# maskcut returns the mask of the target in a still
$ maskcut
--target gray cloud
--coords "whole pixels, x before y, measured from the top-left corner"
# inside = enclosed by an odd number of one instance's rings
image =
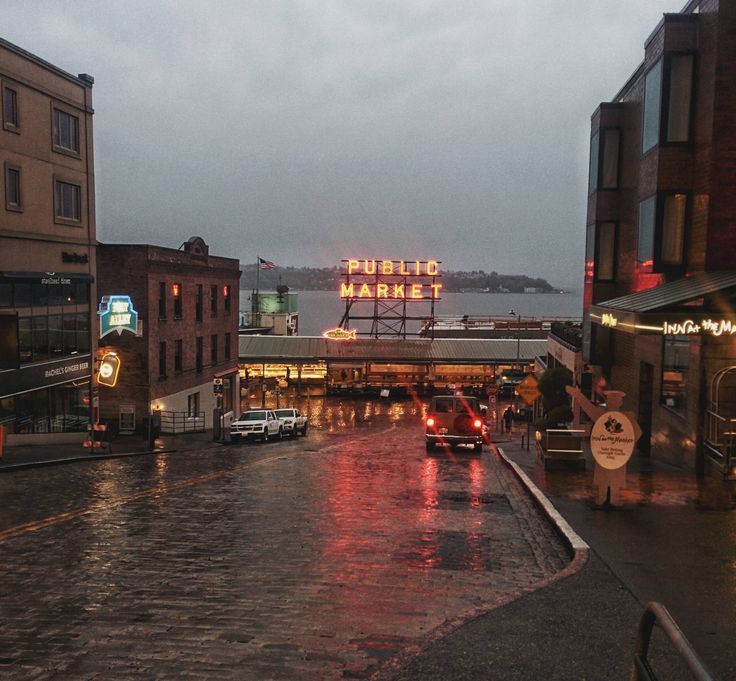
[[[438,258],[451,269],[484,269],[544,276],[560,286],[579,285],[582,277],[589,119],[597,104],[614,95],[643,57],[643,42],[665,12],[680,9],[663,0],[554,0],[441,2],[412,0],[197,2],[4,0],[4,38],[73,73],[94,74],[95,136],[99,239],[106,241],[142,241],[176,246],[193,234],[202,234],[215,251],[253,262],[257,253],[281,264],[331,265],[350,255]]]

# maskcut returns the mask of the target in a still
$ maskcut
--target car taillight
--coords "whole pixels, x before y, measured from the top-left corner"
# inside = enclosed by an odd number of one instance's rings
[[[433,417],[428,417],[426,421],[426,425],[429,427],[431,427],[435,425],[435,421]]]
[[[475,428],[481,428],[482,426],[482,421],[479,419],[475,419],[473,424]]]

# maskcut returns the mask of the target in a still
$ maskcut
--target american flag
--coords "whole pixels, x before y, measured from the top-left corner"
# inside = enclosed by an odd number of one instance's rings
[[[275,263],[272,262],[259,257],[259,262],[261,271],[262,270],[267,270],[272,269],[276,267]]]

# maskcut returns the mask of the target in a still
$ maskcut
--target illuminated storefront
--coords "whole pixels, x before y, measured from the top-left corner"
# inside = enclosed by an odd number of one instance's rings
[[[484,394],[502,371],[516,365],[517,352],[526,371],[533,371],[534,357],[545,353],[546,343],[544,339],[454,339],[431,340],[345,339],[298,337],[244,336],[240,338],[239,362],[241,379],[255,392],[264,379],[269,389],[289,387],[322,392],[372,393],[388,387],[407,392],[411,390],[421,394],[457,389]]]

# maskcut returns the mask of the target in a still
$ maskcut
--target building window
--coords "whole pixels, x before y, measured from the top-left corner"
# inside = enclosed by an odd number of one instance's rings
[[[163,341],[159,343],[159,378],[165,378],[166,376],[166,342]]]
[[[688,142],[690,134],[690,121],[692,105],[693,72],[694,58],[692,54],[674,55],[668,57],[668,77],[666,83],[667,99],[668,99],[666,111],[667,121],[665,129],[666,133],[665,142],[676,143]]]
[[[226,332],[224,342],[224,356],[225,360],[230,360],[231,356],[231,334]]]
[[[166,292],[167,286],[165,282],[159,282],[159,292],[158,311],[159,319],[166,319]]]
[[[5,173],[5,194],[6,210],[17,211],[22,210],[21,193],[21,177],[19,168],[12,166],[6,166]]]
[[[217,316],[218,298],[218,285],[211,285],[210,289],[210,298],[211,316],[213,317]]]
[[[173,283],[172,286],[172,294],[174,301],[174,319],[182,319],[182,285],[179,283]]]
[[[199,392],[188,395],[188,403],[187,412],[188,416],[193,417],[197,416],[199,412],[200,398],[200,393]]]
[[[202,322],[203,312],[203,287],[201,284],[197,284],[197,289],[195,307],[195,314],[197,322]]]
[[[658,144],[663,143],[681,144],[689,141],[690,136],[694,67],[694,56],[690,54],[671,54],[658,61],[647,74],[645,81],[644,113],[642,137],[642,154],[646,152]]]
[[[211,364],[216,365],[218,361],[218,334],[211,334]]]
[[[229,315],[231,310],[230,285],[224,285],[223,288],[224,312],[225,315]]]
[[[655,146],[659,143],[661,110],[662,72],[662,61],[661,59],[650,69],[645,78],[645,88],[643,122],[642,133],[642,153],[645,153]]]
[[[690,348],[691,337],[687,336],[664,336],[663,348],[662,376],[661,387],[661,403],[685,417],[687,408],[687,390]]]
[[[196,337],[196,357],[195,364],[197,373],[201,373],[203,369],[203,337],[199,336],[201,337]]]
[[[638,246],[637,257],[639,263],[649,265],[653,264],[654,248],[655,220],[656,216],[656,195],[647,198],[639,204]]]
[[[686,230],[688,210],[688,195],[684,193],[661,193],[640,202],[639,221],[638,257],[639,263],[653,265],[653,271],[660,271],[664,268],[682,266],[685,259]]]
[[[54,108],[53,111],[53,143],[55,149],[79,154],[79,118],[64,111]]]
[[[615,277],[616,263],[616,243],[617,227],[616,223],[610,222],[603,222],[596,225],[595,248],[594,275],[597,281],[614,281]]]
[[[19,128],[18,103],[17,94],[16,90],[10,87],[4,86],[2,95],[3,103],[3,127],[7,130],[17,132]]]
[[[79,185],[72,184],[65,181],[55,180],[55,215],[57,220],[75,222],[77,223],[81,221],[81,189]]]
[[[614,190],[619,188],[619,167],[621,131],[616,128],[605,128],[595,133],[591,139],[589,178],[589,194],[599,190]]]
[[[174,371],[178,374],[182,372],[183,362],[183,343],[181,339],[175,341],[174,367]]]
[[[662,199],[661,239],[660,237],[659,261],[663,266],[682,265],[684,260],[685,230],[688,198],[686,194],[679,193],[675,194],[665,194]]]

